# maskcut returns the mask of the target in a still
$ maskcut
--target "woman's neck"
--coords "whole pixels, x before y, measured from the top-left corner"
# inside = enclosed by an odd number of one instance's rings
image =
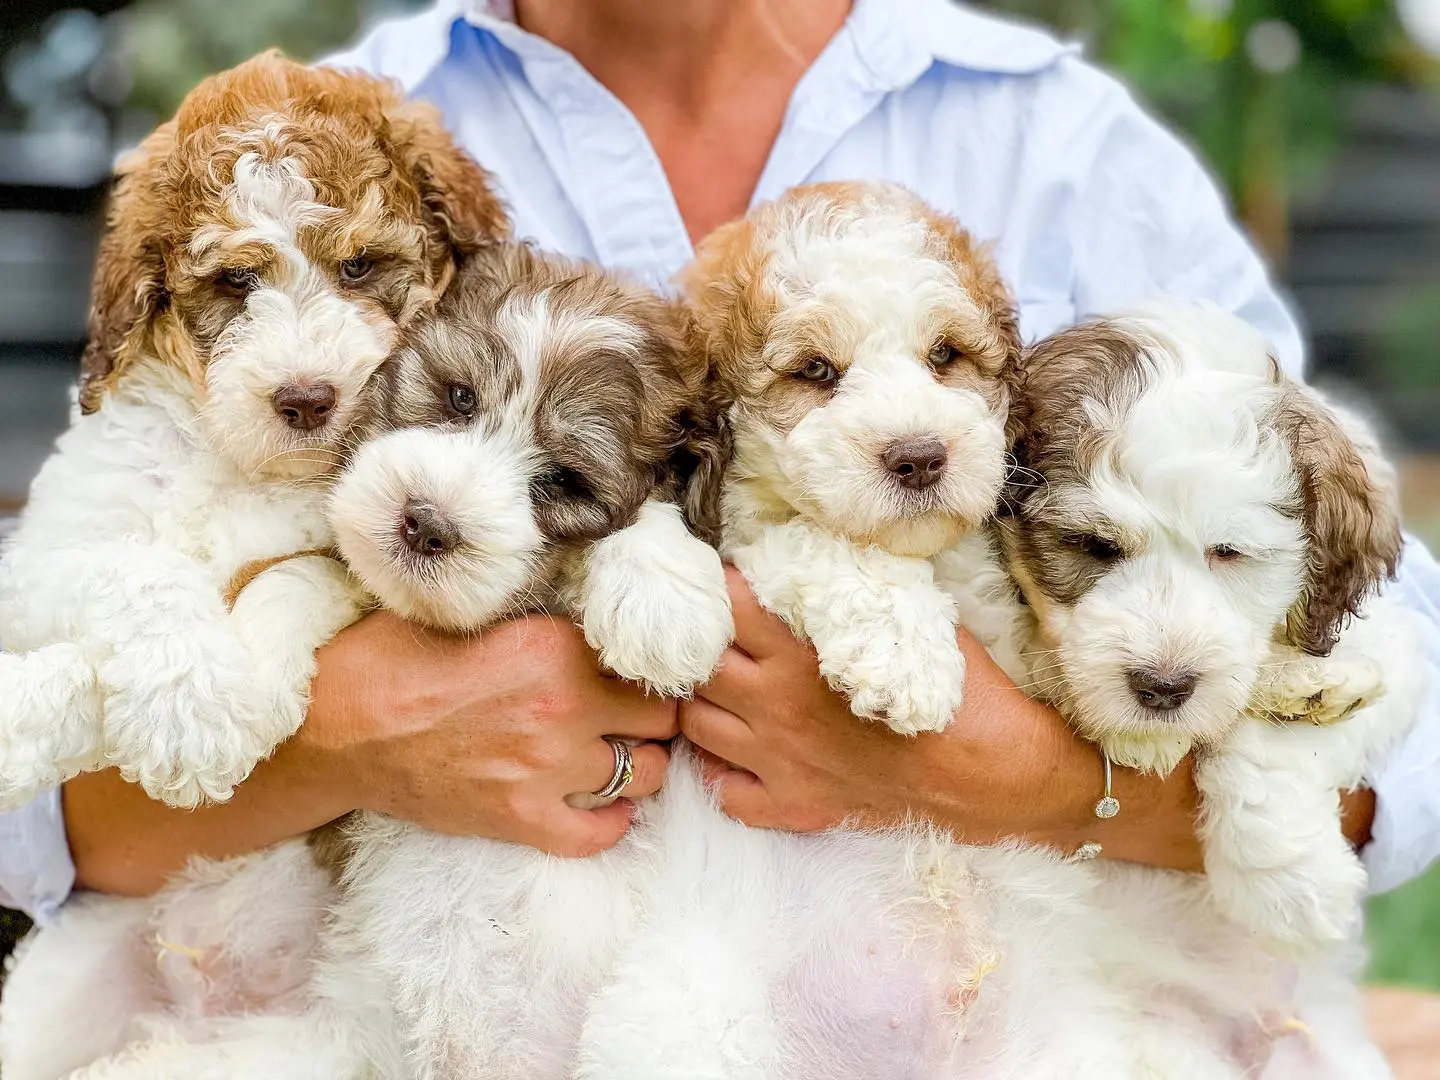
[[[635,91],[664,98],[700,122],[713,109],[730,83],[758,72],[786,72],[796,81],[818,56],[843,23],[852,4],[848,0],[516,0],[516,18],[524,28],[565,49],[622,100]]]
[[[848,0],[516,0],[516,16],[521,26],[566,50],[631,111],[645,131],[662,164],[692,242],[746,210],[782,124],[790,98],[801,77],[843,25],[852,3]]]

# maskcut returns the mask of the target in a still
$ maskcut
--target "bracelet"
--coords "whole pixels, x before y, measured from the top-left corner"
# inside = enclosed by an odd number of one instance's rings
[[[1094,806],[1093,811],[1096,818],[1107,821],[1117,816],[1120,810],[1120,802],[1112,795],[1112,761],[1102,747],[1101,751],[1104,770],[1104,793]],[[1071,857],[1071,861],[1088,861],[1099,857],[1103,851],[1103,847],[1098,841],[1088,840],[1079,845]]]
[[[1094,807],[1094,813],[1097,818],[1104,820],[1112,819],[1117,816],[1120,810],[1120,803],[1112,794],[1112,764],[1109,755],[1102,748],[1101,752],[1104,768],[1104,794]]]

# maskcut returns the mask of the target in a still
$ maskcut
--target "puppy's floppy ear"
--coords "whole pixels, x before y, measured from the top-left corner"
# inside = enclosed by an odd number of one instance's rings
[[[1333,408],[1312,390],[1295,384],[1283,384],[1273,417],[1274,424],[1288,442],[1303,499],[1302,516],[1309,547],[1309,563],[1304,591],[1287,618],[1287,637],[1293,645],[1312,655],[1328,655],[1349,617],[1356,614],[1366,597],[1395,572],[1403,543],[1395,471],[1382,454],[1374,435],[1356,418]]]
[[[166,159],[175,145],[174,121],[161,126],[120,162],[93,275],[91,303],[87,319],[87,340],[81,359],[79,400],[83,413],[92,413],[98,408],[107,388],[146,346],[154,320],[168,302],[160,235],[158,182]]]
[[[671,430],[670,448],[659,468],[657,491],[680,505],[690,531],[713,546],[719,544],[721,486],[732,455],[733,441],[728,414],[728,406],[716,375],[698,346],[698,330],[691,312],[680,303],[653,297],[646,299],[648,312],[643,321],[650,331],[649,362],[645,374],[645,406],[665,409]]]
[[[740,357],[756,354],[765,345],[765,325],[768,311],[761,308],[769,302],[755,286],[763,277],[767,256],[754,241],[756,224],[746,216],[719,226],[698,243],[694,260],[680,272],[678,282],[689,313],[689,332],[693,350],[725,382],[729,373],[725,367]]]
[[[494,193],[489,175],[455,143],[434,105],[412,99],[394,104],[387,113],[392,145],[419,190],[429,221],[431,235],[437,246],[436,262],[445,257],[455,260],[510,236],[510,222],[504,208]]]
[[[706,400],[690,410],[683,419],[685,430],[684,440],[671,456],[670,468],[680,490],[682,511],[692,532],[713,546],[719,546],[721,531],[721,498],[725,474],[733,454],[734,441],[727,408],[721,398],[717,381],[707,380]]]

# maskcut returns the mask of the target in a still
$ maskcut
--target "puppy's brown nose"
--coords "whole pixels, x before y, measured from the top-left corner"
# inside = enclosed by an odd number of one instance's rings
[[[945,471],[948,458],[944,444],[938,438],[930,437],[904,439],[893,443],[883,454],[883,463],[898,484],[909,489],[920,490],[930,487],[941,479]]]
[[[1193,672],[1163,672],[1142,669],[1130,672],[1128,676],[1129,685],[1136,698],[1143,707],[1163,712],[1172,711],[1184,704],[1193,694],[1198,682],[1198,675]]]
[[[273,405],[276,412],[291,428],[301,431],[311,431],[326,425],[337,400],[337,393],[331,385],[320,384],[284,386],[273,395]]]
[[[425,556],[439,556],[448,553],[458,545],[461,533],[448,516],[434,506],[410,501],[404,508],[401,528],[405,542],[412,551]]]

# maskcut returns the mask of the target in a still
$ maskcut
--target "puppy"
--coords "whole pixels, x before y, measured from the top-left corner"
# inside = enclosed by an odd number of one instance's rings
[[[1258,376],[1216,377],[1255,384],[1236,398],[1193,384],[1154,404],[1127,460],[1153,471],[1172,500],[1147,510],[1150,488],[1126,489],[1090,388],[1142,396],[1141,365],[1079,349],[1065,336],[1030,355],[1008,433],[1020,432],[1033,486],[1011,485],[1018,512],[988,525],[979,498],[941,530],[885,458],[895,437],[929,431],[941,439],[957,490],[983,491],[992,506],[1006,462],[1007,391],[1019,356],[1005,298],[992,266],[952,225],[903,192],[878,185],[802,188],[706,241],[686,282],[702,341],[729,395],[736,454],[724,488],[724,546],[763,600],[814,642],[830,680],[868,706],[913,639],[937,645],[953,633],[956,612],[1022,687],[1044,686],[1091,733],[1138,715],[1137,695],[1161,692],[1130,672],[1161,667],[1167,612],[1187,628],[1198,620],[1192,600],[1255,659],[1206,673],[1223,683],[1210,707],[1216,735],[1237,725],[1266,737],[1337,739],[1321,807],[1303,793],[1291,813],[1286,781],[1263,809],[1335,847],[1335,791],[1354,782],[1365,755],[1344,749],[1364,714],[1331,729],[1241,722],[1251,698],[1336,716],[1352,705],[1370,667],[1320,668],[1270,642],[1306,594],[1334,619],[1381,579],[1394,557],[1394,520],[1381,463],[1354,471],[1370,444],[1348,441],[1310,391],[1278,381],[1262,350]],[[1029,845],[969,848],[923,828],[801,836],[749,830],[722,819],[680,754],[647,825],[662,856],[644,926],[593,1003],[581,1038],[579,1075],[589,1080],[702,1075],[722,1077],[1238,1077],[1255,1075],[1271,1051],[1327,1062],[1345,1076],[1383,1075],[1360,1027],[1347,955],[1297,983],[1212,901],[1206,879],[1064,857]],[[1056,592],[1101,575],[1086,562],[1111,553],[1085,532],[1099,529],[1098,498],[1121,522],[1173,525],[1178,503],[1208,498],[1188,520],[1233,526],[1284,564],[1233,592],[1240,611],[1228,619],[1202,583],[1107,602],[1084,608],[1034,588],[1027,566],[1052,566]],[[1189,313],[1163,338],[1198,365],[1241,365],[1252,332]],[[930,399],[950,393],[957,372],[934,364],[936,327],[983,358],[964,362],[970,400],[991,403],[981,419],[945,429]],[[855,675],[833,643],[842,637],[898,655]],[[1301,415],[1331,441],[1290,452],[1280,432]],[[1315,522],[1352,521],[1350,558],[1324,546]],[[886,382],[865,376],[877,344],[892,342]],[[1050,634],[1074,643],[1073,666],[1057,674],[1046,663],[1059,647]],[[1125,698],[1081,697],[1070,687],[1117,681]],[[1045,507],[1091,515],[1046,533]],[[1009,358],[985,365],[984,343],[1009,338]],[[917,535],[943,536],[942,549],[921,560]],[[1214,665],[1218,654],[1189,634],[1177,639]],[[1028,559],[1024,548],[1050,536],[1057,554]],[[1308,1023],[1324,1031],[1323,1045],[1304,1045],[1295,1035]],[[863,236],[864,270],[840,257]],[[1218,515],[1204,512],[1222,490],[1235,494]],[[1247,871],[1269,841],[1257,828]],[[1076,453],[1045,458],[1040,447],[1064,445]],[[1139,624],[1117,642],[1115,620]],[[1211,851],[1222,815],[1210,809]],[[1276,438],[1261,440],[1263,422],[1278,424]],[[906,391],[886,408],[889,385]],[[1263,462],[1245,461],[1264,442]]]
[[[1020,625],[1002,566],[992,558],[986,575],[946,581],[956,544],[989,552],[986,530],[1007,474],[1009,396],[1021,351],[1013,308],[992,259],[956,224],[902,189],[884,184],[836,184],[797,189],[704,240],[683,280],[702,351],[716,372],[736,445],[724,485],[722,550],[744,573],[759,600],[815,646],[824,674],[860,714],[908,733],[942,728],[960,702],[963,668],[956,643],[957,595],[1014,634]],[[647,917],[589,1010],[580,1046],[578,1075],[588,1080],[652,1080],[681,1076],[823,1080],[854,1078],[1113,1076],[1126,1058],[1081,920],[1095,875],[1040,849],[969,849],[923,827],[801,836],[745,828],[723,817],[699,782],[688,754],[677,753],[665,788],[640,825],[661,858],[644,906]],[[987,585],[999,594],[988,613],[978,599]]]
[[[1402,614],[1387,606],[1337,639],[1398,562],[1402,539],[1394,473],[1364,426],[1281,374],[1262,338],[1245,324],[1212,305],[1170,303],[1076,328],[1041,344],[1027,357],[1018,456],[1039,482],[1017,489],[1001,531],[1007,562],[1034,616],[1032,679],[1045,686],[1080,731],[1122,764],[1166,772],[1186,753],[1198,748],[1210,880],[1223,907],[1280,946],[1328,945],[1346,939],[1358,914],[1361,868],[1338,831],[1336,792],[1360,783],[1364,768],[1400,734],[1419,690]],[[1354,722],[1315,730],[1359,709]],[[1296,716],[1310,725],[1265,724]],[[1363,709],[1384,692],[1385,708]]]
[[[896,188],[855,184],[804,188],[708,238],[685,282],[700,322],[701,345],[729,396],[737,451],[724,488],[725,548],[763,603],[814,644],[826,679],[849,698],[858,716],[883,720],[901,734],[941,730],[960,704],[965,665],[955,642],[953,604],[935,585],[931,559],[978,529],[993,513],[1006,472],[1007,382],[1019,353],[1015,315],[994,265],[957,225]]]
[[[732,634],[720,557],[685,524],[714,533],[724,439],[706,403],[706,372],[685,353],[684,313],[677,307],[593,268],[507,243],[469,259],[434,313],[407,331],[373,388],[379,420],[334,487],[329,513],[339,550],[382,604],[437,628],[468,633],[526,611],[574,617],[612,670],[656,688],[681,691],[710,675]],[[603,974],[631,925],[636,881],[645,871],[647,852],[632,845],[584,860],[564,860],[515,845],[435,834],[365,813],[338,838],[341,898],[328,912],[303,985],[264,1009],[237,1007],[206,1017],[155,1016],[129,1029],[144,1034],[126,1053],[92,1065],[88,1076],[196,1079],[242,1076],[348,1080],[353,1077],[566,1077],[588,988]],[[290,909],[290,923],[314,929],[312,876],[285,873],[302,852],[290,843],[239,866],[219,906],[233,911]],[[239,965],[264,963],[264,951],[241,957],[221,948],[220,957]],[[191,934],[208,944],[216,927],[190,925]]]
[[[430,110],[402,102],[398,88],[360,75],[307,69],[269,53],[205,82],[122,164],[97,265],[77,416],[36,480],[18,532],[7,545],[0,590],[0,805],[12,805],[81,771],[113,766],[156,798],[180,807],[220,799],[300,723],[314,648],[355,616],[357,598],[337,564],[327,558],[287,558],[329,547],[322,483],[344,456],[365,416],[364,389],[403,328],[437,299],[453,275],[456,257],[504,234],[507,224],[479,169],[455,147]],[[233,596],[259,569],[286,559]]]
[[[1275,1075],[1298,1075],[1301,1059],[1343,1077],[1389,1075],[1363,1035],[1353,988],[1364,871],[1340,829],[1338,791],[1358,786],[1419,713],[1424,667],[1407,613],[1374,593],[1399,560],[1401,537],[1393,471],[1362,423],[1281,374],[1262,338],[1241,321],[1210,305],[1169,302],[1067,330],[1032,349],[1024,362],[1017,456],[1026,469],[999,529],[1006,561],[1028,605],[1027,670],[1011,672],[1023,684],[1042,688],[1079,730],[1120,763],[1163,772],[1194,750],[1207,874],[1191,883],[1135,867],[1107,866],[1116,892],[1176,913],[1162,947],[1132,958],[1154,998],[1178,992],[1234,1032],[1250,1030],[1229,1043],[1273,1048],[1275,1031],[1255,1033],[1253,1018],[1276,1012],[1308,1023],[1307,1039],[1285,1041]],[[1275,998],[1273,968],[1254,948],[1256,937],[1274,955],[1307,960],[1294,993]],[[1212,1046],[1193,1055],[1197,1076],[1247,1076],[1246,1065]],[[1152,1036],[1152,1066],[1175,1054],[1175,1042]]]

